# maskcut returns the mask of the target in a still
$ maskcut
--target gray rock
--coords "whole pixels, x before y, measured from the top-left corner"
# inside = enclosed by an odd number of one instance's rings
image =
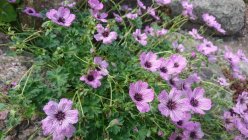
[[[226,35],[233,35],[237,33],[243,29],[245,25],[245,11],[246,9],[245,4],[243,0],[192,0],[191,2],[194,6],[194,13],[197,17],[196,21],[192,21],[195,23],[199,24],[203,24],[202,15],[204,13],[208,13],[215,16],[218,22],[221,23],[223,28],[227,31]],[[170,6],[172,10],[172,15],[177,15],[181,14],[182,10],[181,4],[178,0],[174,0],[170,5]]]

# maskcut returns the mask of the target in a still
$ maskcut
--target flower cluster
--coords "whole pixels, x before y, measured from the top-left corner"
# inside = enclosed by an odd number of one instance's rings
[[[215,29],[219,32],[223,34],[225,34],[226,31],[222,28],[220,23],[216,21],[216,18],[208,13],[206,13],[202,15],[203,20],[207,25],[207,26],[211,27]]]
[[[248,92],[245,92],[245,91],[241,94],[240,94],[236,101],[236,105],[231,109],[229,111],[225,111],[223,117],[224,123],[225,121],[225,126],[226,130],[232,132],[236,130],[240,133],[240,136],[237,136],[242,140],[244,140],[248,138],[248,122],[247,118],[248,114]]]
[[[65,137],[69,138],[72,137],[72,136],[75,131],[75,127],[72,125],[75,124],[78,122],[78,111],[76,110],[72,110],[72,108],[73,102],[70,100],[64,98],[62,99],[61,99],[59,103],[53,102],[55,101],[50,101],[45,105],[43,109],[47,116],[46,118],[42,120],[42,124],[43,134],[46,135],[53,135],[53,139],[56,140],[61,140],[65,139]]]
[[[41,14],[37,12],[36,11],[34,8],[30,7],[26,7],[24,10],[24,14],[25,13],[30,16],[37,17],[39,17],[40,19],[41,15]]]
[[[101,82],[100,80],[104,77],[102,76],[107,76],[108,74],[108,69],[107,71],[108,65],[107,61],[104,60],[100,57],[95,57],[94,60],[94,64],[96,65],[96,69],[92,70],[89,71],[87,75],[83,75],[80,79],[80,80],[85,82],[87,84],[93,87],[93,88],[97,88],[101,86]]]

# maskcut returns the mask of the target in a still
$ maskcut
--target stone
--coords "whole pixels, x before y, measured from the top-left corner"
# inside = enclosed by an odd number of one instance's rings
[[[192,0],[191,2],[194,6],[194,13],[197,17],[198,18],[194,21],[191,22],[201,25],[205,24],[204,23],[202,19],[202,14],[204,13],[208,13],[216,17],[217,20],[227,32],[226,31],[226,35],[234,35],[238,33],[244,28],[245,24],[245,12],[246,8],[245,4],[243,0]],[[172,11],[172,15],[175,16],[180,15],[182,11],[182,7],[179,1],[178,0],[174,0],[169,6],[170,7]]]

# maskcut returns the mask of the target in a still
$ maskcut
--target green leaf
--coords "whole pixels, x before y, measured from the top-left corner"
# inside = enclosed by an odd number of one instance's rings
[[[16,20],[17,16],[16,12],[11,4],[4,0],[1,0],[0,3],[0,21],[7,22],[11,22]]]

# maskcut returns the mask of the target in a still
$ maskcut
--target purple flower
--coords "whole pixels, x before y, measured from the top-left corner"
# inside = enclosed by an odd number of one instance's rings
[[[242,134],[247,138],[248,136],[248,122],[246,121],[244,120],[246,119],[239,118],[237,119],[236,120],[237,125],[236,126],[237,128],[240,132]],[[248,117],[247,115],[246,117]]]
[[[158,95],[158,99],[160,103],[159,102],[158,108],[162,115],[166,116],[167,117],[171,117],[169,118],[173,119],[171,120],[176,122],[181,120],[185,118],[186,114],[186,110],[187,112],[189,109],[186,103],[186,99],[181,97],[181,92],[173,88],[168,95],[168,93],[164,90]]]
[[[148,35],[155,36],[155,33],[153,28],[149,26],[146,26],[144,32]]]
[[[100,74],[104,76],[108,75],[108,69],[107,71],[108,65],[109,65],[107,61],[104,60],[100,57],[94,57],[94,62],[97,66],[96,70],[99,71]]]
[[[156,0],[157,4],[162,6],[163,5],[167,5],[171,3],[171,0]]]
[[[172,88],[181,89],[182,85],[182,81],[179,77],[178,79],[178,76],[169,76],[168,80],[165,79],[169,86],[170,85]]]
[[[52,9],[48,12],[47,11],[46,16],[50,19],[55,23],[59,25],[69,27],[71,25],[75,18],[75,15],[70,13],[70,9],[64,7],[60,7],[58,10]]]
[[[187,62],[186,58],[185,58],[182,56],[178,54],[173,54],[175,55],[170,56],[168,64],[167,68],[168,66],[168,73],[171,75],[177,75],[179,74],[186,68]]]
[[[123,22],[123,20],[121,16],[115,13],[113,13],[113,14],[117,23],[118,22],[120,22],[118,23]]]
[[[244,51],[240,49],[237,51],[237,55],[240,59],[240,60],[245,62],[248,63],[248,59],[244,53]]]
[[[204,110],[210,110],[211,108],[211,100],[207,98],[203,97],[205,92],[206,91],[202,88],[200,87],[196,87],[198,88],[195,88],[193,92],[190,90],[187,91],[187,96],[188,94],[187,101],[188,103],[190,108],[193,112],[201,114],[205,114]]]
[[[8,0],[9,3],[15,3],[17,1],[15,0]]]
[[[184,136],[180,133],[173,132],[169,138],[169,140],[186,140]]]
[[[199,140],[203,138],[204,134],[201,129],[201,124],[197,122],[196,122],[192,124],[192,128],[194,129],[189,130],[185,129],[183,132],[184,136],[188,139],[197,140]]]
[[[101,24],[99,24],[96,26],[98,34],[94,35],[94,37],[97,41],[101,41],[105,44],[110,44],[117,39],[117,35],[118,36],[116,32],[112,31],[112,33],[109,28],[106,27],[105,29]]]
[[[137,3],[139,7],[145,10],[146,8],[146,7],[142,1],[141,0],[137,0]]]
[[[160,67],[160,63],[161,63],[156,54],[152,52],[148,52],[148,53],[143,52],[140,56],[139,59],[140,59],[140,63],[143,68],[152,72],[158,71],[156,70]]]
[[[196,18],[196,17],[193,13],[193,4],[190,4],[188,0],[182,0],[181,3],[181,4],[183,8],[183,12],[182,13],[184,16],[188,17],[193,20],[197,19]]]
[[[168,73],[168,67],[167,66],[169,61],[164,59],[165,58],[161,58],[159,59],[160,61],[160,65],[159,70],[158,68],[161,77],[165,80],[169,80],[170,76]]]
[[[212,42],[205,39],[204,39],[202,44],[201,44],[197,46],[197,50],[204,55],[208,56],[209,55],[213,54],[218,50],[217,46],[213,45],[213,43]]]
[[[132,19],[133,20],[137,18],[138,16],[138,14],[136,13],[132,14],[134,13],[128,13],[125,15],[128,19]]]
[[[223,117],[223,118],[225,125],[226,130],[231,131],[229,130],[234,130],[236,123],[235,125],[235,121],[237,117],[237,116],[229,111],[225,111]]]
[[[246,140],[246,138],[244,136],[240,135],[236,136],[235,137],[233,140]]]
[[[103,3],[102,3],[98,0],[88,0],[88,2],[90,6],[94,11],[98,11],[102,10],[104,6]]]
[[[201,79],[198,75],[197,73],[194,73],[190,75],[187,79],[183,80],[181,80],[180,84],[181,82],[180,90],[185,90],[183,91],[191,90],[191,88],[192,84],[197,83],[199,83]]]
[[[174,41],[172,44],[172,47],[176,50],[177,54],[179,52],[183,52],[185,50],[185,46],[184,48],[183,44],[179,44],[178,41]]]
[[[150,7],[149,8],[148,6],[147,13],[157,20],[161,20],[160,19],[156,14],[156,12],[154,8]]]
[[[193,28],[190,32],[189,30],[189,34],[195,39],[198,40],[202,40],[203,38],[204,37],[199,34],[197,29]]]
[[[248,102],[248,92],[244,92],[246,91],[242,92],[242,94],[240,94],[237,100],[237,105],[244,107],[242,108],[247,108]]]
[[[135,40],[138,41],[141,45],[146,46],[147,44],[147,35],[145,33],[141,33],[141,29],[136,29],[136,31],[132,34]]]
[[[217,80],[218,83],[222,86],[229,86],[229,83],[228,83],[226,78],[222,77],[219,77]]]
[[[202,15],[203,20],[207,25],[207,26],[215,28],[215,29],[221,33],[225,34],[225,30],[221,28],[221,24],[217,22],[215,17],[207,13],[206,13]]]
[[[158,132],[158,136],[163,137],[164,136],[164,132],[160,130]]]
[[[91,71],[88,73],[88,74],[81,77],[80,80],[85,82],[87,84],[93,87],[93,88],[97,88],[101,86],[101,81],[99,81],[103,78],[102,77],[101,73],[95,70]]]
[[[185,118],[183,118],[183,119],[176,122],[173,122],[177,127],[183,129],[187,129],[192,130],[192,123],[194,123],[190,121],[191,117],[191,114],[189,113],[185,113]]]
[[[73,102],[70,100],[64,98],[62,99],[61,99],[59,103],[53,102],[55,101],[50,101],[45,105],[43,109],[47,116],[46,118],[41,121],[44,135],[48,135],[53,134],[53,139],[64,139],[65,137],[69,138],[72,137],[72,136],[75,131],[75,127],[72,125],[75,124],[78,122],[78,111],[76,110],[72,110],[72,108]]]
[[[240,62],[240,57],[239,56],[235,54],[226,47],[226,51],[224,55],[224,57],[231,65],[235,66],[239,64]]]
[[[107,19],[106,19],[108,15],[107,13],[101,13],[98,11],[90,10],[90,11],[94,18],[102,22],[107,22]]]
[[[66,0],[62,2],[61,1],[61,6],[66,7],[72,8],[75,7],[76,3],[75,1],[71,0]]]
[[[166,34],[167,34],[168,30],[166,29],[159,29],[161,30],[157,30],[155,33],[155,36],[160,37],[158,36],[162,36]]]
[[[42,16],[38,13],[37,13],[35,9],[31,7],[27,7],[24,9],[24,13],[25,13],[31,16],[37,17],[41,17]]]
[[[134,103],[135,103],[138,110],[143,113],[151,111],[150,110],[150,105],[148,104],[150,101],[151,103],[154,98],[154,93],[153,89],[150,89],[148,83],[142,81],[138,81],[134,83],[132,83],[130,84],[129,91],[129,95]]]

